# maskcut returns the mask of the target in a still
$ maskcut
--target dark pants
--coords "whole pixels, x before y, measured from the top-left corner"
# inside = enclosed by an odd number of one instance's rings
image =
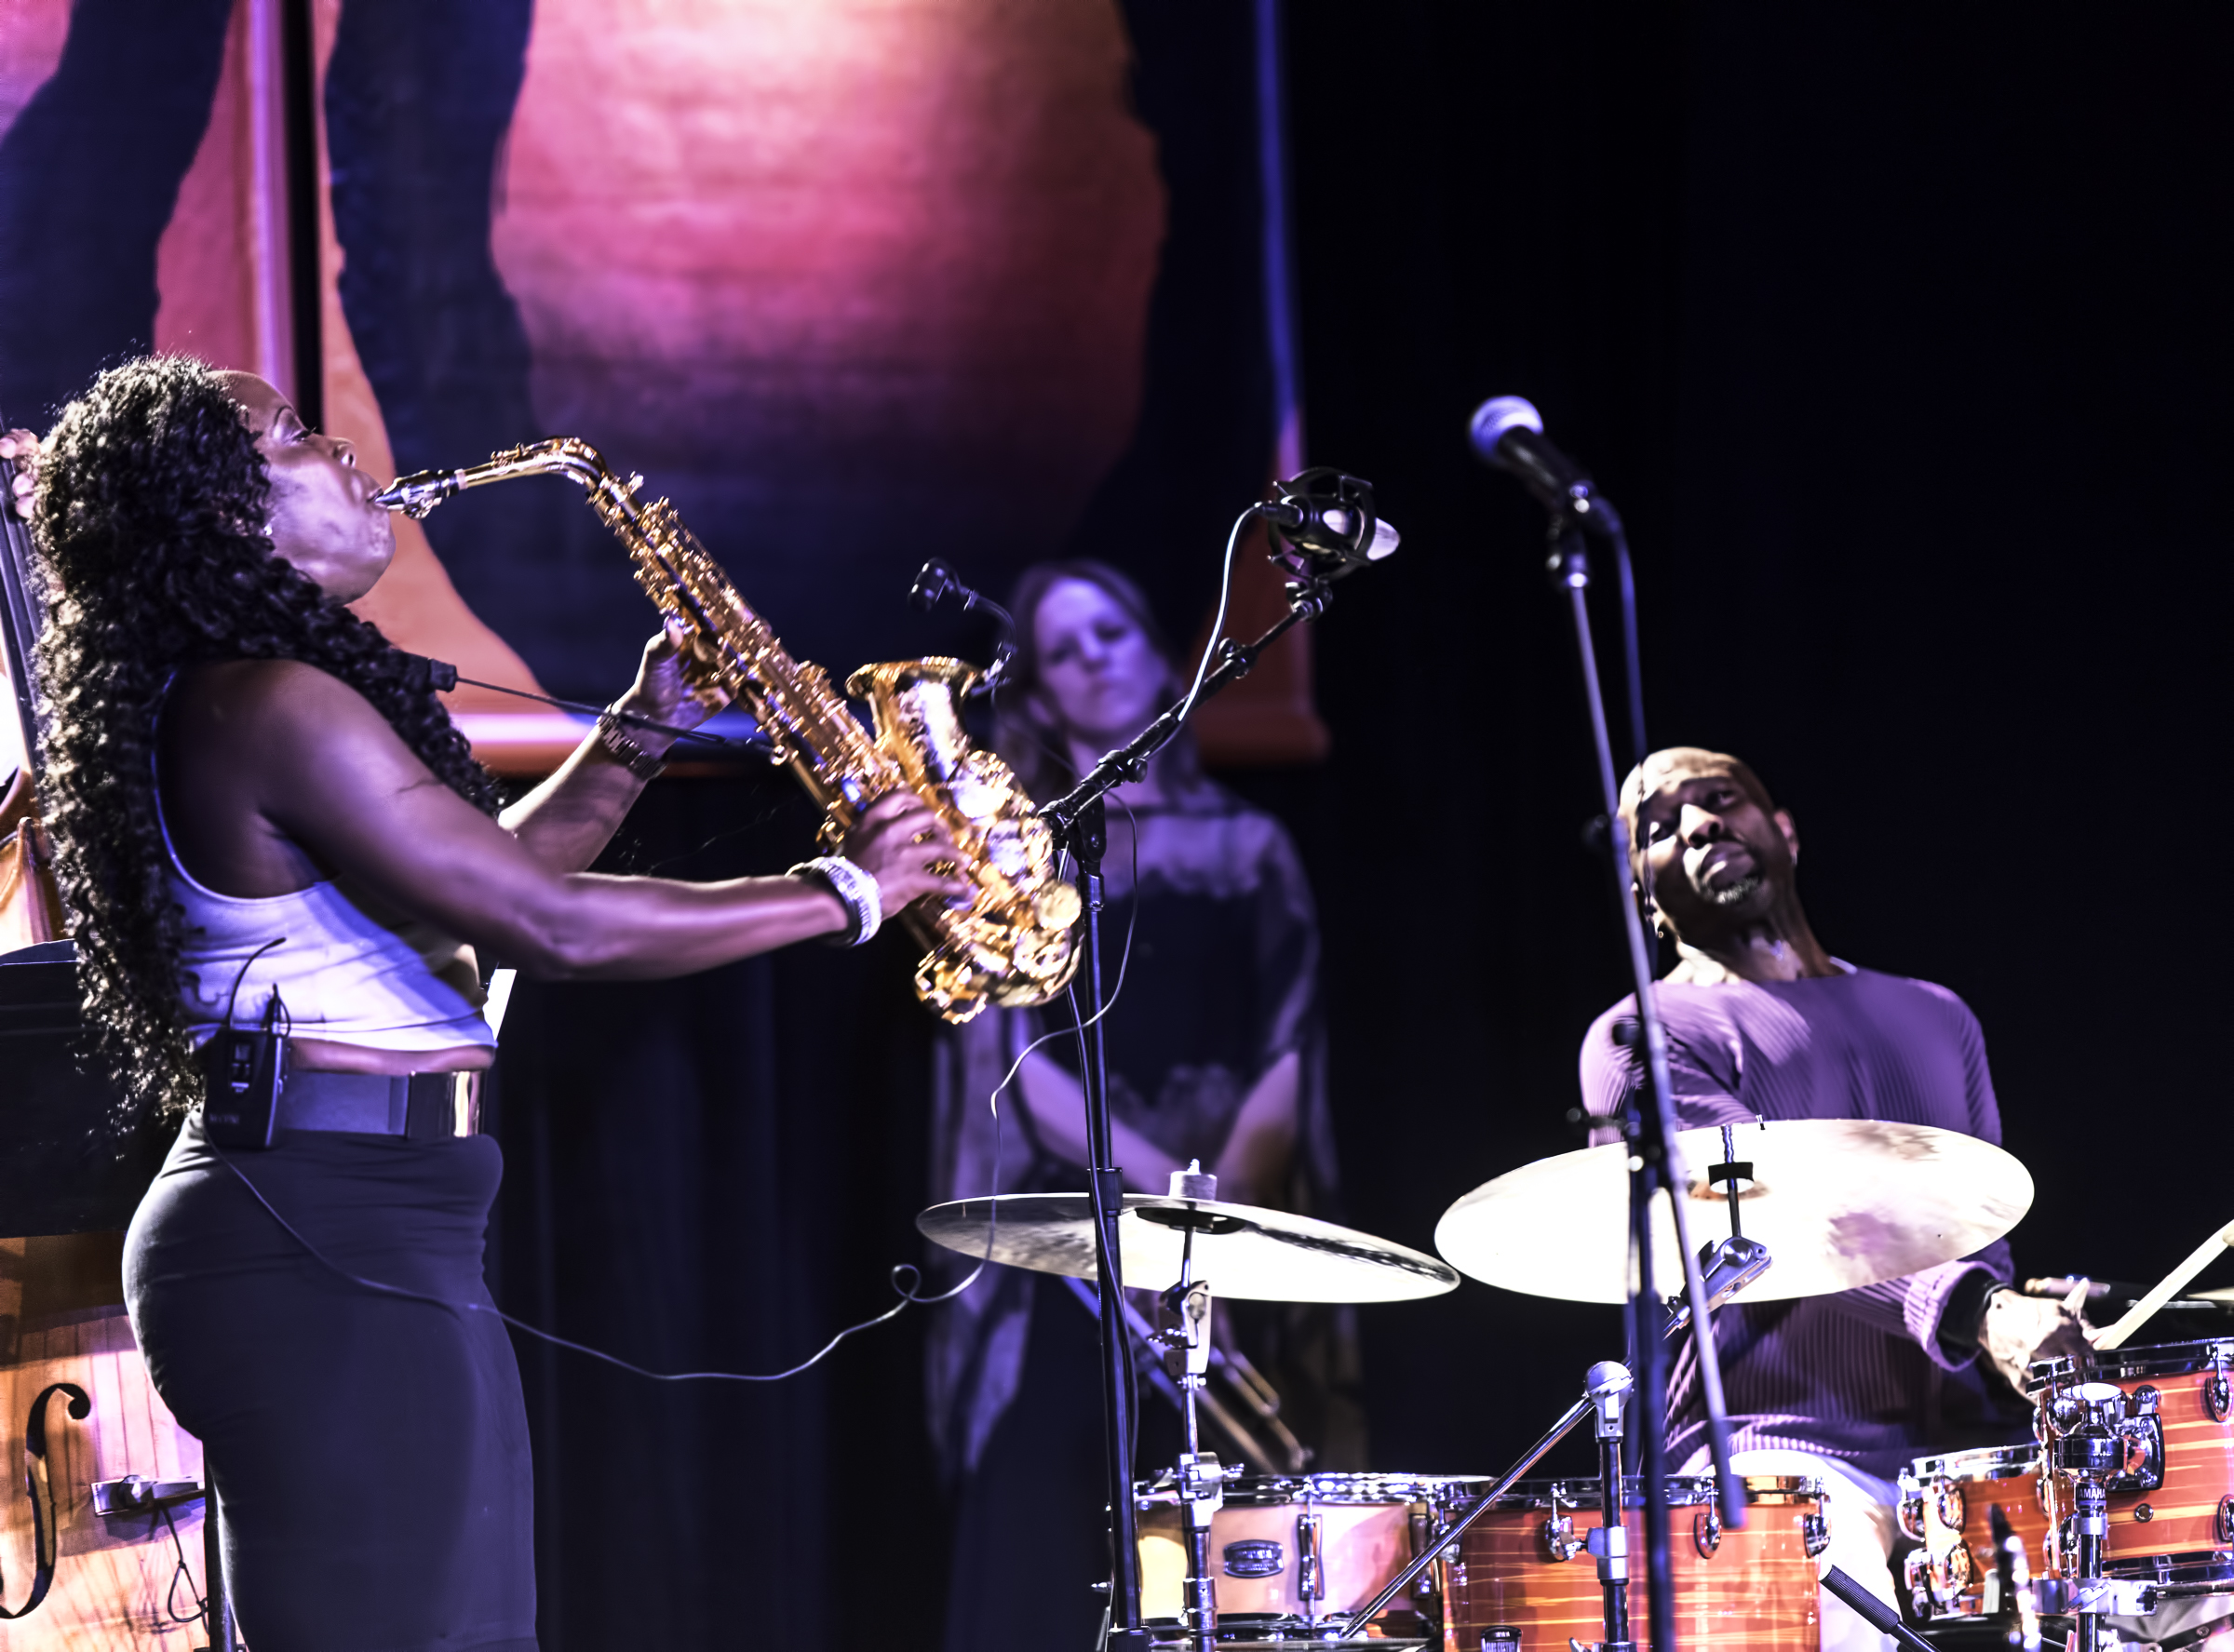
[[[336,1133],[295,1134],[270,1150],[217,1157],[190,1121],[130,1226],[125,1261],[128,1306],[154,1382],[181,1424],[204,1443],[223,1512],[227,1565],[244,1640],[258,1652],[417,1652],[423,1648],[534,1648],[531,1457],[517,1369],[506,1331],[495,1316],[378,1293],[319,1265],[243,1184],[241,1175],[312,1244],[347,1273],[450,1302],[490,1302],[482,1274],[482,1235],[501,1173],[501,1153],[488,1137],[428,1143]]]

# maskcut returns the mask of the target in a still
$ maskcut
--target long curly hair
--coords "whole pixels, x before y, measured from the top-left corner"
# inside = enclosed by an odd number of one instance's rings
[[[168,886],[169,865],[155,811],[155,722],[164,691],[179,668],[239,658],[293,659],[321,668],[361,692],[438,778],[491,813],[497,790],[430,688],[424,661],[401,651],[276,554],[265,528],[269,474],[237,404],[206,363],[169,356],[139,358],[104,371],[65,411],[43,445],[32,528],[48,595],[49,620],[39,648],[43,812],[54,836],[57,880],[77,947],[84,1014],[95,1054],[122,1096],[106,1128],[119,1138],[150,1117],[168,1121],[200,1102],[203,1088],[187,1033],[178,973],[184,917]]]

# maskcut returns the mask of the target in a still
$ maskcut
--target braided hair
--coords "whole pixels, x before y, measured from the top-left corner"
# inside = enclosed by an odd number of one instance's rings
[[[238,404],[205,363],[161,355],[111,368],[66,409],[43,447],[32,528],[49,597],[49,621],[39,648],[43,813],[54,837],[56,877],[77,947],[84,1014],[95,1054],[123,1096],[106,1128],[119,1137],[149,1118],[172,1120],[202,1099],[182,1002],[179,966],[184,915],[169,892],[169,863],[157,820],[154,765],[156,715],[168,682],[184,665],[241,658],[297,660],[326,671],[362,693],[440,780],[488,813],[498,807],[496,789],[429,686],[424,662],[401,651],[276,553],[265,526],[269,475]]]

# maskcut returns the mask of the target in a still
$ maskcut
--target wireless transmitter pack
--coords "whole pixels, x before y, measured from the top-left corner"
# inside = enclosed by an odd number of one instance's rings
[[[284,1081],[284,1050],[291,1021],[275,987],[259,1027],[236,1027],[232,1020],[240,985],[253,960],[276,941],[252,954],[236,977],[223,1024],[197,1054],[205,1082],[203,1122],[208,1140],[222,1148],[267,1149],[273,1143],[279,1094]]]

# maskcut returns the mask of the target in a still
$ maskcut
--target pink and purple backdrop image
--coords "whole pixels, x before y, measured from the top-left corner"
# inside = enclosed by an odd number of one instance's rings
[[[1208,88],[1231,118],[1152,129],[1129,18],[1114,0],[904,0],[876,5],[785,0],[0,0],[0,411],[41,424],[105,362],[144,347],[182,349],[303,387],[375,470],[460,464],[547,433],[582,435],[676,503],[788,642],[841,673],[864,658],[988,650],[984,630],[911,612],[904,598],[915,568],[938,554],[995,592],[1027,561],[1073,549],[1110,556],[1148,577],[1182,637],[1209,611],[1223,523],[1271,474],[1275,420],[1264,383],[1251,92],[1245,72]],[[618,551],[563,482],[532,482],[460,500],[399,536],[398,565],[364,608],[400,642],[493,681],[602,700],[626,677],[650,619]],[[1321,745],[1299,637],[1208,728],[1212,748],[1245,761],[1314,755]],[[1227,195],[1194,214],[1236,220],[1189,238],[1165,176],[1172,143],[1226,151]],[[287,146],[307,142],[316,174],[315,226],[289,220]],[[315,260],[317,362],[298,363],[299,262]],[[305,32],[316,92],[289,106],[288,22]],[[1245,619],[1277,603],[1269,576],[1250,569]],[[520,703],[464,690],[460,711],[521,710]],[[1169,369],[1152,362],[1160,313]]]

